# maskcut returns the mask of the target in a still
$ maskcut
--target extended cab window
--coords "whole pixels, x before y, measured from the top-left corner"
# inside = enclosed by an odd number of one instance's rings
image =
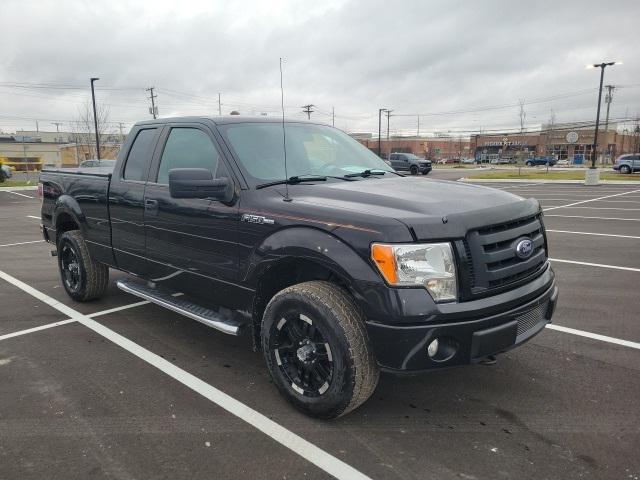
[[[168,184],[168,171],[175,168],[203,168],[211,170],[215,174],[219,164],[220,156],[216,148],[209,137],[204,131],[194,128],[183,128],[181,127],[172,129],[167,140],[161,159],[157,180],[158,184]]]
[[[144,129],[139,131],[129,152],[122,177],[126,180],[146,181],[146,168],[147,162],[154,144],[156,133],[156,128]]]

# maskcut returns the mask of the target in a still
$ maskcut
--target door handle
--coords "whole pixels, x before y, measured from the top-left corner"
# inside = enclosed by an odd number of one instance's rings
[[[157,215],[158,211],[158,201],[154,199],[145,199],[144,206],[145,204],[145,211],[150,214],[155,215]]]

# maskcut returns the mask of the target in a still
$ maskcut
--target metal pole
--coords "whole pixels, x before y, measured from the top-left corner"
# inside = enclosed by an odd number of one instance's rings
[[[96,77],[92,77],[90,80],[91,86],[92,99],[94,119],[95,137],[96,143],[97,159],[100,160],[100,146],[97,116],[96,105],[94,87],[94,82],[100,79]]]
[[[607,65],[603,63],[598,66],[602,69],[601,70],[598,100],[596,122],[595,126],[594,141],[592,148],[592,162],[591,169],[595,169],[596,156],[598,136],[599,123],[601,104],[601,99],[603,83],[604,71]]]
[[[335,126],[335,107],[332,106],[332,126]]]
[[[219,91],[218,96],[218,101],[219,113],[220,117],[222,115],[221,110],[221,94]]]
[[[378,156],[381,157],[382,157],[381,152],[381,119],[382,111],[386,110],[384,109],[379,109],[379,122],[378,141]]]

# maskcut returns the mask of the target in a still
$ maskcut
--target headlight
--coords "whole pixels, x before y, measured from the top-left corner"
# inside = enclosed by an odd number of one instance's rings
[[[457,300],[457,287],[455,263],[450,243],[414,244],[397,245],[376,243],[372,245],[372,257],[382,275],[391,286],[421,286],[427,289],[436,302]]]

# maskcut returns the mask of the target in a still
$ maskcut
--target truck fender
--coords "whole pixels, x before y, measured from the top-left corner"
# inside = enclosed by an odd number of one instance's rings
[[[263,272],[280,261],[287,259],[302,259],[320,264],[332,271],[351,284],[363,282],[380,283],[382,280],[373,267],[346,243],[336,236],[323,230],[309,227],[291,227],[276,231],[264,239],[253,251],[248,260],[246,280],[249,285],[256,286]]]
[[[52,224],[54,229],[58,230],[58,224],[60,220],[70,216],[84,235],[87,221],[85,216],[81,209],[77,200],[70,195],[61,195],[56,201],[52,217]]]

